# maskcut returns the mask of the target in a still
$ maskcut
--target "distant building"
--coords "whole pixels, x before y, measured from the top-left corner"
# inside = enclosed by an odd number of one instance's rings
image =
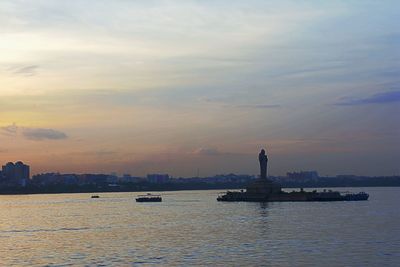
[[[2,173],[3,179],[7,181],[10,184],[18,184],[22,186],[25,186],[30,177],[30,169],[29,165],[27,165],[20,161],[19,161],[15,163],[9,162],[5,165],[2,166]]]
[[[130,174],[124,174],[120,179],[119,181],[122,183],[137,183],[145,179],[143,179],[143,178],[131,176]]]
[[[315,180],[319,178],[318,172],[316,171],[301,171],[299,172],[287,172],[287,177],[291,179],[302,180]]]
[[[153,183],[165,183],[169,182],[169,175],[167,174],[148,174],[147,177],[148,182]]]
[[[30,178],[30,167],[22,162],[20,161],[19,161],[15,163],[15,171],[14,176],[15,174],[15,179],[19,180],[23,179],[27,179],[26,180]]]
[[[210,177],[200,177],[184,178],[170,179],[171,182],[176,183],[198,183],[217,184],[231,183],[234,184],[245,184],[250,182],[256,179],[257,178],[253,175],[247,175],[241,174],[237,175],[232,173],[228,174],[223,174],[217,175]]]
[[[112,184],[116,184],[118,181],[118,177],[116,175],[110,174],[112,175],[108,175],[107,179],[107,183]]]
[[[99,185],[103,185],[107,184],[108,179],[109,175],[103,174],[80,174],[82,175],[78,175],[79,184],[81,185],[86,184]]]
[[[45,186],[49,185],[64,184],[72,184],[77,183],[77,179],[75,175],[71,174],[67,174],[53,173],[41,173],[43,174],[38,174],[33,176],[31,181],[35,184]]]
[[[14,179],[15,173],[15,166],[13,162],[8,162],[7,164],[2,166],[2,172],[5,179],[10,180]]]

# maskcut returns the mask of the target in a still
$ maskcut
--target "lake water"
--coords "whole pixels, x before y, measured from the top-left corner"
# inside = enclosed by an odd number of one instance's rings
[[[164,192],[162,203],[135,203],[134,198],[138,193],[100,193],[100,199],[91,199],[89,194],[28,195],[0,196],[0,266],[66,266],[70,265],[109,266],[163,265],[182,266],[197,265],[206,266],[400,266],[400,188],[350,188],[353,192],[366,191],[371,195],[369,201],[354,202],[266,203],[223,203],[215,201],[219,191],[194,191]]]

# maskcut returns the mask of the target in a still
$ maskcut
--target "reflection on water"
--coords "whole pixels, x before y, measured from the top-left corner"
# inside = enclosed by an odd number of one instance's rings
[[[400,214],[397,206],[400,199],[400,188],[367,188],[371,199],[365,202],[287,203],[222,203],[216,201],[217,191],[188,191],[163,193],[163,203],[134,203],[135,193],[101,193],[99,199],[91,199],[89,194],[32,195],[24,196],[0,196],[0,261],[2,266],[63,265],[99,265],[116,266],[138,264],[184,265],[257,266],[261,265],[282,266],[300,266],[304,265],[325,266],[396,266],[400,261]]]

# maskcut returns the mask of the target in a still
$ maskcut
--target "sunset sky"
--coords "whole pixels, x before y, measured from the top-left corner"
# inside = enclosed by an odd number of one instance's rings
[[[322,175],[350,174],[365,175],[400,175],[400,1],[208,1],[127,1],[79,0],[65,1],[39,0],[32,1],[2,0],[0,4],[0,164],[20,160],[30,165],[33,174],[42,172],[111,173],[139,175],[150,173],[168,173],[173,176],[202,176],[226,173],[258,174],[258,151],[265,147],[270,160],[269,173],[279,175],[296,170],[316,170]]]

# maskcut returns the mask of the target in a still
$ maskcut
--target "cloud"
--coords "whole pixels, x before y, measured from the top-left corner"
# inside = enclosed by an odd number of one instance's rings
[[[215,148],[208,148],[202,147],[197,149],[193,152],[193,154],[200,155],[204,155],[208,156],[215,155],[219,155],[224,154],[217,149]]]
[[[1,131],[3,135],[11,136],[15,136],[16,135],[18,130],[18,126],[14,123],[11,125],[0,127]]]
[[[202,97],[198,100],[201,101],[211,103],[220,102],[224,102],[225,99],[221,97]]]
[[[198,100],[208,103],[214,103],[219,104],[225,107],[243,108],[250,109],[263,109],[278,108],[282,106],[279,104],[231,104],[228,102],[232,102],[236,100],[232,99],[219,97],[204,97],[206,98],[201,98]]]
[[[28,66],[27,66],[15,68],[14,69],[13,73],[17,75],[30,76],[36,75],[36,72],[39,67],[38,65],[30,65]]]
[[[25,138],[32,140],[41,140],[48,139],[53,140],[66,139],[67,137],[68,136],[64,133],[56,130],[51,129],[39,128],[24,128],[23,132],[22,133]]]
[[[12,136],[16,136],[20,133],[21,133],[23,137],[30,140],[34,140],[39,141],[48,139],[49,140],[56,140],[65,139],[69,137],[64,133],[60,131],[52,129],[46,128],[38,128],[22,127],[18,126],[14,123],[11,125],[0,127],[0,130],[3,135]]]
[[[351,98],[345,97],[341,98],[339,102],[335,103],[335,105],[346,106],[358,105],[373,104],[384,104],[389,103],[400,102],[400,90],[398,91],[391,91],[379,93],[377,93],[369,97],[363,98]]]
[[[258,109],[263,109],[278,108],[282,106],[278,104],[241,104],[243,105],[238,105],[235,107],[241,108]]]

